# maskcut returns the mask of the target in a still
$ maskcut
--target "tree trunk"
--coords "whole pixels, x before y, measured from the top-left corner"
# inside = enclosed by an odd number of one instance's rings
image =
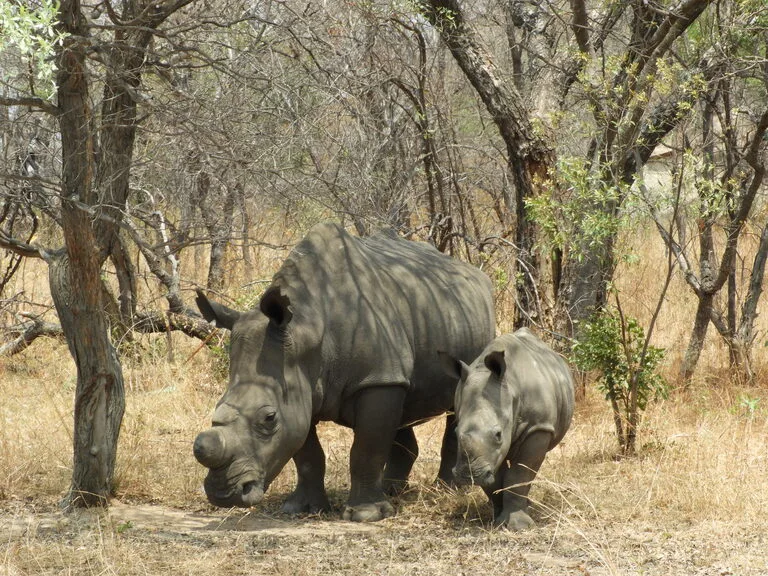
[[[741,316],[738,327],[734,332],[732,337],[727,341],[732,362],[732,366],[737,372],[744,383],[752,383],[755,375],[752,363],[752,347],[755,339],[754,324],[758,314],[757,308],[762,291],[766,265],[768,258],[768,222],[763,228],[750,275],[748,290],[741,309]]]
[[[694,372],[702,350],[708,329],[712,313],[713,299],[713,294],[703,293],[699,297],[695,319],[688,346],[681,365],[680,374],[683,381],[688,381]]]
[[[237,185],[231,187],[225,185],[222,191],[224,195],[223,206],[221,202],[221,196],[212,193],[213,179],[204,159],[198,150],[188,155],[190,167],[194,174],[194,182],[191,195],[196,207],[200,212],[201,217],[207,231],[210,244],[210,250],[206,285],[209,290],[220,291],[224,286],[224,266],[226,250],[232,239],[234,208],[237,202]]]
[[[85,244],[74,248],[75,258],[71,258],[68,253],[60,253],[49,261],[49,276],[51,292],[64,333],[77,366],[77,382],[74,411],[74,453],[72,483],[63,504],[67,507],[85,507],[106,505],[111,494],[119,433],[125,406],[124,387],[121,366],[116,353],[109,340],[106,319],[101,307],[101,295],[100,276],[85,273],[89,266],[81,261],[85,252],[85,259],[95,260],[95,252]],[[71,264],[79,259],[77,267]]]
[[[128,249],[123,238],[118,236],[117,241],[112,248],[110,256],[115,269],[118,281],[119,293],[118,298],[120,315],[122,323],[129,328],[133,324],[133,319],[136,313],[136,304],[135,297],[137,288],[136,285],[136,271],[129,254]]]
[[[502,78],[486,49],[482,46],[476,33],[465,19],[457,0],[423,0],[421,4],[426,17],[437,30],[459,66],[485,105],[506,145],[508,166],[515,189],[513,205],[507,207],[515,216],[515,241],[517,249],[518,270],[513,270],[511,276],[516,276],[519,269],[523,280],[518,292],[515,326],[522,326],[541,319],[542,313],[550,303],[538,301],[542,294],[538,288],[542,275],[542,266],[536,250],[536,225],[526,215],[526,200],[536,194],[537,187],[547,182],[554,163],[554,153],[543,136],[534,131],[529,113],[516,89]]]
[[[57,58],[57,82],[60,131],[62,142],[62,181],[61,198],[62,222],[66,251],[49,257],[49,276],[51,292],[70,351],[77,366],[77,379],[74,416],[74,445],[72,482],[64,503],[69,507],[105,505],[111,493],[118,438],[125,402],[121,366],[108,337],[108,325],[102,304],[101,261],[91,215],[82,207],[93,205],[96,198],[92,185],[94,157],[86,62],[87,23],[81,12],[78,0],[63,0],[60,5],[60,30],[71,34],[64,39]]]
[[[124,1],[120,18],[107,6],[112,21],[132,21],[135,25],[115,28],[113,41],[102,53],[108,60],[100,121],[100,159],[97,166],[94,152],[93,117],[90,107],[89,85],[86,52],[91,49],[88,22],[83,14],[79,0],[62,0],[59,9],[59,30],[67,34],[57,53],[58,116],[62,143],[62,170],[61,209],[66,252],[49,258],[51,291],[63,329],[78,370],[75,410],[73,480],[67,502],[70,506],[105,504],[110,492],[120,426],[125,403],[121,367],[109,337],[109,323],[106,316],[101,270],[105,259],[112,254],[119,274],[123,315],[131,317],[135,300],[132,294],[135,284],[128,260],[119,243],[118,229],[129,193],[128,183],[137,123],[137,96],[146,49],[157,25],[190,0],[151,5],[133,1]]]
[[[227,246],[229,242],[225,239],[217,238],[212,240],[211,245],[211,251],[209,261],[209,269],[207,281],[207,289],[215,291],[220,291],[225,287],[224,272],[224,264]]]
[[[622,412],[615,394],[613,393],[609,393],[609,399],[611,403],[614,422],[616,433],[620,448],[623,454],[625,452],[626,440]]]
[[[752,341],[742,339],[737,333],[734,336],[726,339],[726,343],[728,347],[730,364],[735,381],[743,385],[750,384],[754,379],[755,374],[752,364],[752,357],[751,353]]]
[[[244,281],[247,285],[253,280],[254,270],[254,258],[250,235],[253,226],[245,194],[245,188],[241,182],[237,182],[235,186],[235,192],[237,203],[237,207],[240,213],[241,219],[240,225],[241,233]]]
[[[222,208],[214,213],[209,212],[210,206],[206,211],[210,215],[206,217],[206,223],[211,239],[211,248],[207,286],[208,290],[222,290],[225,285],[224,273],[226,252],[232,238],[235,200],[235,191],[231,188],[226,190]]]
[[[557,304],[559,311],[555,313],[554,331],[570,337],[578,334],[580,325],[588,320],[596,310],[606,303],[606,291],[607,271],[613,268],[612,262],[606,262],[605,259],[614,257],[605,249],[582,249],[583,258],[570,257],[563,265]]]

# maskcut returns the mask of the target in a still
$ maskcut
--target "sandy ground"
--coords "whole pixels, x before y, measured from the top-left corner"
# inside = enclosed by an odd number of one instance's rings
[[[431,503],[421,497],[408,502],[406,496],[396,517],[374,524],[355,524],[339,520],[337,515],[296,519],[243,510],[180,510],[159,505],[115,503],[107,513],[83,512],[68,516],[54,510],[41,512],[22,502],[6,508],[0,517],[0,569],[1,575],[40,574],[376,574],[388,575],[429,574],[654,575],[709,576],[768,575],[768,535],[736,522],[711,522],[694,525],[663,526],[631,522],[594,524],[564,514],[547,516],[539,510],[537,529],[515,534],[484,527],[482,506],[478,515],[457,510],[443,518],[422,510]]]

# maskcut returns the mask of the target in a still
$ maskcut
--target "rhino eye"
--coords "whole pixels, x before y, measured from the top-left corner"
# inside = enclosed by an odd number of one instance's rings
[[[252,426],[255,432],[260,435],[264,435],[268,436],[273,434],[278,427],[278,418],[277,411],[272,407],[263,407],[254,417]]]

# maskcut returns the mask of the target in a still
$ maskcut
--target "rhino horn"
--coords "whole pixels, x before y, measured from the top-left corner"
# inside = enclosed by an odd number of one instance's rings
[[[227,454],[225,437],[221,430],[217,428],[213,428],[200,433],[194,441],[193,450],[195,458],[204,466],[210,469],[220,468],[230,460]]]

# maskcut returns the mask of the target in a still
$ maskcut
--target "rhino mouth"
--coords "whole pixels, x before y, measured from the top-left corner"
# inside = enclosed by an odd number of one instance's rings
[[[266,488],[264,480],[253,475],[241,476],[233,481],[221,482],[221,477],[211,470],[204,483],[206,495],[210,503],[219,507],[239,507],[248,508],[258,503],[264,496]]]
[[[462,486],[477,485],[484,488],[490,488],[495,484],[496,476],[495,472],[489,467],[475,467],[471,468],[466,466],[456,466],[453,470],[454,479],[457,485]]]
[[[263,483],[255,481],[249,481],[242,484],[241,491],[241,500],[246,507],[249,507],[259,502],[264,496],[265,489]]]

